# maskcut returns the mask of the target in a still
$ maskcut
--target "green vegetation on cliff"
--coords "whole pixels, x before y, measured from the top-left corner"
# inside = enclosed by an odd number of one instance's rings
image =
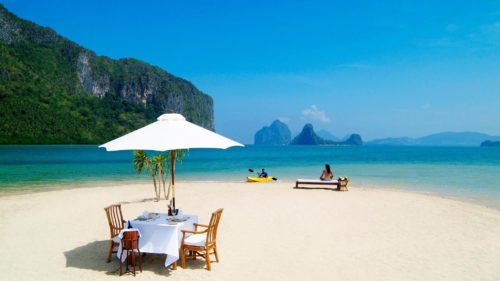
[[[0,4],[0,144],[103,143],[153,121],[160,115],[171,109],[182,114],[189,120],[213,131],[213,102],[211,98],[197,89],[189,82],[170,74],[159,68],[134,59],[125,59],[115,60],[100,56],[59,35],[55,31],[18,18]]]

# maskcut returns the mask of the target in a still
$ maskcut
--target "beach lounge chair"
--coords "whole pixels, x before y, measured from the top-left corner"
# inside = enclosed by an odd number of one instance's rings
[[[114,248],[119,245],[119,240],[116,238],[124,227],[126,222],[123,218],[120,204],[114,204],[116,205],[111,205],[105,208],[104,209],[106,213],[110,230],[110,238],[111,238],[109,251],[107,260],[108,264],[111,260]]]
[[[331,186],[336,188],[333,188],[339,191],[348,191],[348,189],[347,184],[349,180],[346,178],[339,178],[336,180],[326,180],[302,179],[297,179],[295,184],[295,188],[306,188],[305,185],[310,186],[319,186],[317,185],[324,186]]]
[[[205,259],[207,270],[211,271],[210,258],[210,254],[214,254],[217,262],[219,262],[216,241],[218,227],[223,209],[219,209],[212,213],[211,219],[209,225],[205,225],[194,223],[195,229],[194,231],[182,230],[182,240],[180,250],[181,267],[185,269],[186,251],[191,252],[190,259],[196,259],[197,255]],[[202,228],[204,229],[198,232],[198,227]]]

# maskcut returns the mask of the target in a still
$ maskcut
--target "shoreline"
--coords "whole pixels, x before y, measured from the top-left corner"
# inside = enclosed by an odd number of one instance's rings
[[[151,189],[153,189],[152,181],[143,179],[131,180],[89,180],[79,181],[70,185],[66,182],[59,182],[36,185],[28,185],[26,189],[9,188],[3,189],[0,188],[0,198],[5,197],[59,191],[63,190],[84,189],[89,189],[105,187],[111,187],[125,185],[151,185]],[[415,189],[410,186],[403,186],[395,184],[382,186],[375,183],[365,183],[354,186],[350,185],[349,188],[359,189],[380,190],[392,191],[413,194],[435,197],[455,201],[464,202],[489,208],[500,211],[500,200],[492,199],[483,199],[449,194],[441,192],[420,190]],[[233,180],[178,180],[175,184],[200,184],[205,183],[210,184],[214,183],[225,184],[241,184],[258,185],[263,183],[248,183],[243,180],[239,181]],[[295,185],[295,181],[291,180],[280,180],[277,182],[267,183],[270,184],[290,184],[291,189]]]

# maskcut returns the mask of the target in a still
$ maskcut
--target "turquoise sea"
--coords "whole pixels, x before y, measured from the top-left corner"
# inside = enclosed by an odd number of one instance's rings
[[[397,188],[420,192],[427,192],[478,200],[500,206],[500,148],[488,147],[391,147],[368,146],[354,147],[322,146],[247,146],[243,148],[237,147],[225,150],[209,149],[197,149],[189,150],[182,163],[176,166],[176,180],[181,181],[244,181],[246,176],[251,175],[247,168],[259,169],[264,167],[273,176],[279,180],[292,181],[297,178],[318,178],[325,163],[331,163],[335,176],[346,176],[350,178],[352,186]],[[145,175],[138,175],[132,167],[132,151],[108,152],[91,145],[54,145],[52,146],[0,146],[0,191],[4,192],[42,190],[50,188],[83,186],[94,181],[105,182],[110,184],[127,181],[144,181],[150,179]]]

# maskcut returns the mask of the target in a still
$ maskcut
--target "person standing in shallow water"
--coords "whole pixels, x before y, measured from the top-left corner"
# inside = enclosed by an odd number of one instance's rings
[[[326,164],[321,176],[320,175],[320,180],[332,180],[333,178],[333,172],[332,172],[329,164]]]

